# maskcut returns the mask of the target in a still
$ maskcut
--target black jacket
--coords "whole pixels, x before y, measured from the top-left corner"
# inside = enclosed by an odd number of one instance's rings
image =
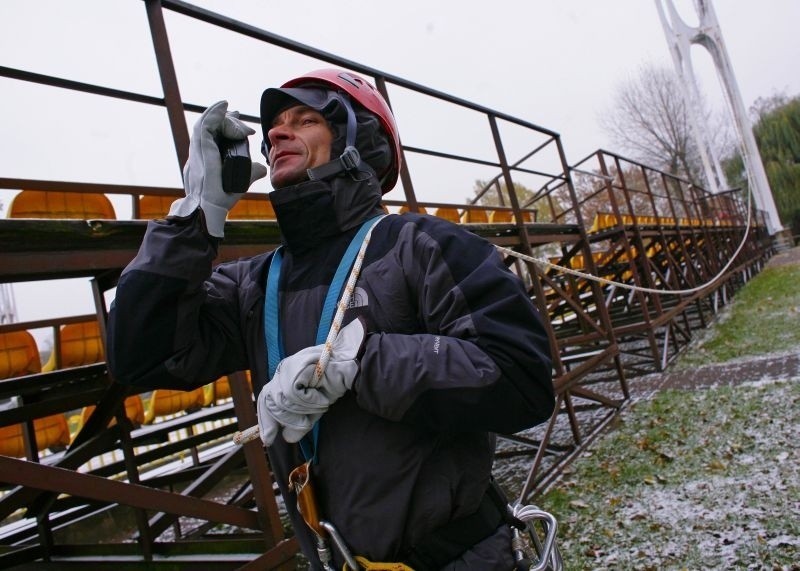
[[[388,215],[375,228],[345,323],[361,315],[369,329],[355,389],[336,402],[319,422],[318,462],[312,470],[323,515],[333,523],[355,553],[377,561],[397,560],[407,548],[431,530],[475,511],[490,479],[494,442],[492,433],[515,433],[549,418],[554,406],[549,345],[541,322],[520,280],[506,268],[491,244],[447,221],[424,215]],[[120,277],[109,321],[109,364],[117,381],[146,387],[195,388],[236,370],[250,369],[256,394],[268,380],[264,324],[264,291],[271,253],[212,267],[218,241],[205,233],[201,210],[187,218],[150,222],[140,252]],[[271,193],[285,243],[280,289],[282,333],[287,356],[314,343],[324,296],[343,253],[362,221],[380,213],[380,191],[373,182],[355,184],[346,190],[323,182],[311,182]],[[316,562],[314,543],[296,511],[285,481],[290,470],[304,461],[297,447],[279,438],[267,452],[305,555]],[[503,533],[477,551],[468,569],[510,568],[508,534]]]

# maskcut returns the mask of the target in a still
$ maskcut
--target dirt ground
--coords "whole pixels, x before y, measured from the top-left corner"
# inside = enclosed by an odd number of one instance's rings
[[[777,254],[772,257],[768,262],[767,267],[779,266],[789,264],[800,264],[800,246],[798,246]]]

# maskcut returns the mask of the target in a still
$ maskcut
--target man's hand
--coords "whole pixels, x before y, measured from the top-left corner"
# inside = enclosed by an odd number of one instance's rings
[[[288,442],[297,442],[305,436],[332,404],[352,388],[360,369],[359,358],[364,342],[366,331],[362,322],[358,318],[341,330],[333,342],[329,361],[322,377],[316,385],[312,386],[314,370],[324,350],[324,345],[309,347],[281,361],[273,377],[261,391],[257,400],[258,422],[262,441],[267,447],[273,443],[281,426],[284,439]]]
[[[238,119],[238,112],[227,112],[228,101],[220,101],[208,107],[194,126],[189,151],[189,156],[183,172],[186,197],[173,202],[169,212],[170,216],[186,217],[192,214],[198,207],[202,207],[209,234],[220,238],[224,236],[224,226],[228,211],[241,199],[241,194],[225,193],[222,186],[222,160],[215,139],[218,135],[233,140],[244,139],[256,132]],[[250,180],[251,183],[267,175],[267,170],[265,166],[253,161]]]

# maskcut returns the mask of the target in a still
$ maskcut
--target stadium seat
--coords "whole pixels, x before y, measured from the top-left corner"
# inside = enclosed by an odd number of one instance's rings
[[[171,205],[178,197],[168,196],[144,195],[139,198],[139,219],[149,220],[163,218],[166,216],[169,211]]]
[[[398,210],[398,214],[403,214],[407,212],[411,212],[407,204],[403,204]],[[421,214],[427,214],[427,212],[426,208],[422,206],[418,206],[418,213]]]
[[[93,219],[117,219],[112,203],[105,195],[97,193],[86,193],[55,191],[23,190],[13,198],[8,209],[8,218],[20,218]]]
[[[28,374],[41,372],[41,365],[39,351],[33,336],[27,331],[11,331],[0,334],[0,379],[11,378]]]
[[[464,221],[467,223],[489,223],[489,211],[481,209],[467,209],[465,214]]]
[[[32,335],[26,331],[13,331],[0,334],[0,379],[12,378],[40,372],[41,366],[38,348]],[[35,437],[38,450],[51,449],[59,449],[69,444],[69,431],[65,415],[58,414],[34,420]],[[17,457],[24,457],[25,453],[22,424],[0,427],[0,454]]]
[[[227,220],[276,220],[276,216],[271,201],[265,196],[255,200],[239,200],[233,208],[228,212]]]
[[[213,402],[218,403],[232,397],[228,375],[224,376],[213,383]],[[252,384],[250,371],[246,369],[245,373],[248,384],[252,391]]]
[[[60,368],[76,367],[104,361],[104,350],[99,325],[97,320],[63,325],[60,330]],[[58,368],[55,350],[52,352],[46,364],[42,367],[42,371],[51,371]]]
[[[47,449],[54,451],[61,450],[70,443],[70,434],[65,414],[57,414],[34,420],[34,426],[37,449],[41,451]],[[0,454],[15,457],[25,457],[25,453],[22,423],[10,426],[0,427]]]
[[[182,412],[190,412],[202,408],[206,403],[205,387],[200,387],[196,389],[188,391],[166,389],[157,389],[152,392],[145,407],[144,424],[150,424],[158,417],[173,415]]]
[[[592,225],[588,231],[590,233],[601,231],[618,226],[618,219],[616,215],[612,213],[596,212]],[[623,223],[625,223],[625,218],[623,215]]]
[[[489,218],[491,223],[509,223],[514,221],[514,216],[512,210],[496,210],[491,212]]]
[[[456,223],[460,223],[460,216],[458,211],[456,208],[446,207],[440,207],[435,210],[434,216]]]

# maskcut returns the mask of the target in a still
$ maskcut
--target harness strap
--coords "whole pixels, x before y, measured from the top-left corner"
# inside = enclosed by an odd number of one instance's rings
[[[273,377],[280,361],[285,357],[280,320],[279,285],[283,255],[281,246],[274,251],[270,264],[265,293],[264,325],[267,351],[269,380]],[[317,345],[325,343],[332,323],[338,300],[341,295],[349,272],[369,231],[384,215],[380,215],[364,222],[352,239],[339,264],[327,292],[317,330],[315,341]],[[306,460],[316,460],[316,446],[319,430],[319,421],[312,428],[311,435],[300,441],[301,450]]]

